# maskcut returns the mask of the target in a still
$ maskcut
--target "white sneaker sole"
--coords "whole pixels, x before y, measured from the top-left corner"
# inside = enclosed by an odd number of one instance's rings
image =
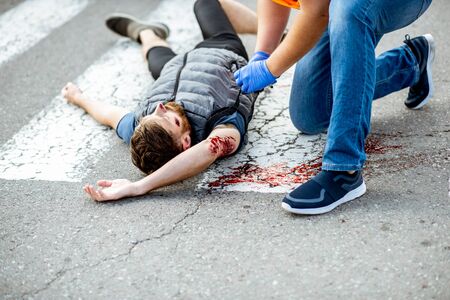
[[[428,102],[432,97],[434,93],[434,87],[432,79],[432,65],[434,61],[435,53],[435,42],[433,36],[430,34],[426,34],[422,36],[424,36],[428,42],[429,46],[427,64],[427,74],[429,86],[429,92],[426,98],[418,105],[414,107],[411,108],[414,109],[419,109],[421,108],[428,103]]]
[[[318,208],[309,208],[301,209],[293,208],[288,204],[282,201],[282,208],[289,212],[296,214],[314,215],[326,213],[332,210],[338,206],[345,203],[355,199],[363,195],[366,191],[366,186],[364,180],[361,185],[355,189],[349,192],[340,199],[331,204],[330,205]]]

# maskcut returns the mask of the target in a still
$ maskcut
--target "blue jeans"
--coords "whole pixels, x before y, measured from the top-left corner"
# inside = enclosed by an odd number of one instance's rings
[[[290,116],[296,128],[307,134],[315,134],[328,129],[327,141],[323,156],[323,169],[340,171],[361,169],[366,159],[364,148],[365,140],[370,130],[370,124],[372,100],[415,84],[419,78],[419,69],[417,60],[407,45],[392,49],[375,58],[375,48],[383,34],[405,27],[421,16],[431,3],[431,0],[331,0],[329,10],[329,23],[327,29],[315,47],[297,63],[290,98]]]

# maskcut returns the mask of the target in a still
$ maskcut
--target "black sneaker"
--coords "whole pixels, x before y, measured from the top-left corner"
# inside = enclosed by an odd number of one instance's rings
[[[150,22],[146,23],[139,20],[131,16],[124,14],[113,14],[108,17],[105,22],[107,27],[114,32],[122,36],[128,37],[140,43],[139,33],[143,30],[147,29],[151,29],[157,36],[165,40],[169,36],[170,32],[168,26],[162,23],[156,22]]]
[[[406,35],[404,43],[409,47],[415,56],[419,65],[420,75],[418,82],[410,87],[407,99],[404,102],[407,107],[411,109],[418,109],[424,106],[429,100],[432,97],[434,90],[432,79],[432,64],[434,60],[435,52],[435,45],[433,37],[430,33],[424,35],[410,39],[409,35]]]
[[[326,171],[322,170],[320,173],[305,183],[301,185],[285,196],[282,203],[282,207],[289,212],[297,214],[321,214],[331,211],[339,205],[359,197],[363,195],[366,191],[366,186],[362,176],[362,171],[360,170],[352,174],[347,172],[335,171]]]

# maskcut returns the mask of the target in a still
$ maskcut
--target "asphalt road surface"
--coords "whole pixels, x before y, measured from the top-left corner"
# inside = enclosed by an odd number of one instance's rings
[[[58,93],[67,81],[75,81],[93,97],[133,108],[151,87],[151,80],[136,44],[109,33],[102,21],[112,12],[124,12],[145,19],[157,19],[168,23],[172,30],[170,41],[178,52],[186,51],[201,39],[192,12],[192,1],[179,1],[9,0],[0,3],[0,299],[59,299],[63,298],[104,299],[450,299],[450,92],[449,21],[450,1],[436,0],[422,18],[407,28],[385,36],[377,49],[378,53],[401,44],[406,33],[413,36],[432,32],[437,44],[437,54],[434,66],[435,97],[422,110],[407,110],[403,103],[406,90],[376,101],[373,106],[372,132],[369,138],[365,174],[368,192],[362,197],[321,216],[294,216],[280,209],[283,194],[310,175],[293,170],[317,170],[316,163],[325,142],[325,135],[306,137],[295,131],[290,123],[287,108],[292,70],[260,96],[248,136],[249,142],[239,155],[220,161],[204,174],[138,198],[108,203],[97,203],[84,196],[82,184],[104,178],[140,179],[142,175],[132,166],[127,148],[111,131],[97,124],[79,110],[63,102]],[[255,37],[242,36],[251,53]],[[254,1],[241,1],[254,8]]]

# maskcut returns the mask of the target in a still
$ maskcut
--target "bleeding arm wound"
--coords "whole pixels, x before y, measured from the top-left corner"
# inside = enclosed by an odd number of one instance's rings
[[[235,138],[231,137],[223,137],[216,136],[208,138],[209,143],[208,145],[210,153],[219,157],[222,157],[227,156],[233,153],[237,147],[237,143]]]

